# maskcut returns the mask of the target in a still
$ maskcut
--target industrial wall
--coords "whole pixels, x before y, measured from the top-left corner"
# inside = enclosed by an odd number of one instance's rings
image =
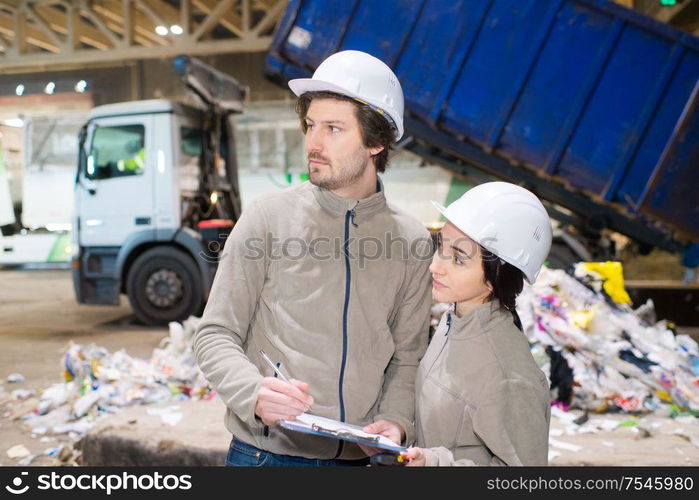
[[[50,102],[61,94],[75,92],[74,87],[77,82],[84,79],[87,83],[87,89],[85,93],[91,95],[94,105],[98,105],[123,101],[167,97],[184,97],[184,92],[179,81],[172,72],[172,59],[158,59],[123,63],[111,67],[80,69],[65,71],[37,71],[32,73],[0,75],[0,100],[6,97],[15,98],[17,85],[22,84],[25,88],[23,98],[38,94]],[[290,94],[269,82],[262,75],[265,52],[251,53],[228,54],[202,57],[204,61],[233,76],[251,89],[250,100],[272,100],[283,99]],[[52,80],[56,85],[54,96],[44,94],[45,85]],[[10,111],[7,100],[0,111],[4,114]],[[18,104],[23,101],[12,100]]]

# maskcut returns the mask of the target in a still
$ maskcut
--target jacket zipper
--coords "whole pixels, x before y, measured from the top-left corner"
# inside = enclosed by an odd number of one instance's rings
[[[449,340],[445,338],[444,343],[439,352],[433,360],[431,365],[425,372],[425,379],[430,373],[439,358],[441,356],[448,341]],[[419,395],[416,395],[415,427],[417,431],[419,437],[420,431],[419,420],[420,410],[419,399]],[[452,316],[451,312],[447,312],[447,316],[446,323],[447,329],[443,336],[447,337],[450,331],[452,324]],[[436,332],[435,334],[435,341],[436,339]]]
[[[358,227],[354,220],[356,213],[354,209],[346,211],[345,220],[344,243],[344,248],[343,248],[346,276],[345,298],[344,302],[342,327],[343,339],[342,359],[339,382],[340,421],[345,422],[345,412],[343,390],[344,375],[347,353],[347,328],[351,281],[351,270],[349,256],[349,243],[350,221],[354,227]],[[339,441],[336,457],[340,456],[343,450],[343,441]]]

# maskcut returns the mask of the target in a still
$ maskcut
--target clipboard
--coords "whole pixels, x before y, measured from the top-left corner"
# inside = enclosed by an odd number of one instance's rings
[[[334,439],[346,441],[400,453],[405,452],[407,448],[394,444],[394,442],[382,435],[374,434],[370,434],[363,431],[361,427],[343,422],[307,413],[303,413],[295,420],[283,420],[278,422],[280,426],[287,429],[298,432],[322,436]]]

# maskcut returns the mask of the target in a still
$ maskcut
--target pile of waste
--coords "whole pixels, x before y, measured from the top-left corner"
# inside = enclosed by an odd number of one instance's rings
[[[66,434],[74,441],[84,435],[103,417],[124,407],[172,401],[213,399],[216,395],[199,369],[191,347],[191,341],[199,319],[192,317],[182,324],[174,322],[169,324],[169,335],[163,339],[148,359],[134,358],[123,349],[113,353],[102,347],[94,345],[69,344],[62,358],[63,382],[54,384],[42,391],[37,398],[27,390],[13,390],[12,398],[26,403],[15,408],[13,417],[21,419],[31,427],[33,436],[43,436],[49,441],[48,435],[59,435]],[[11,374],[14,381],[20,380],[21,374]]]
[[[634,310],[623,287],[623,278],[620,262],[580,263],[576,265],[574,277],[562,271],[543,268],[535,285],[526,285],[517,302],[517,309],[534,356],[542,370],[549,376],[554,396],[553,404],[564,410],[572,407],[595,412],[616,411],[627,413],[662,411],[669,416],[688,415],[699,416],[699,346],[689,335],[677,335],[667,321],[648,320],[654,315],[651,301]]]
[[[620,263],[579,263],[573,276],[562,271],[543,268],[535,285],[526,285],[517,302],[517,309],[534,358],[551,381],[553,413],[560,420],[571,407],[582,410],[584,416],[566,424],[567,434],[607,430],[609,422],[592,420],[586,424],[588,412],[654,413],[694,421],[699,414],[699,346],[689,335],[677,335],[667,321],[655,321],[652,301],[633,310],[624,287]],[[169,323],[169,333],[147,359],[132,357],[123,349],[113,353],[96,345],[69,344],[62,358],[63,380],[36,394],[21,388],[2,395],[17,404],[3,416],[25,421],[32,429],[32,435],[44,442],[56,442],[55,436],[66,436],[70,442],[79,439],[101,419],[123,407],[175,401],[210,399],[216,397],[197,364],[190,344],[199,319],[193,317],[182,323]],[[44,455],[71,460],[72,445],[60,445],[47,449]],[[34,458],[24,446],[8,449],[8,456],[21,459],[20,464],[29,464]],[[182,415],[167,408],[153,410],[153,415],[160,411],[164,422],[174,426]],[[431,323],[434,327],[448,304],[434,304]],[[6,381],[11,384],[24,382],[22,374],[10,374]]]

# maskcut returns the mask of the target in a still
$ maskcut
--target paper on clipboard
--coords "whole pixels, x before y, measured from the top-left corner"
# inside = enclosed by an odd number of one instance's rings
[[[394,442],[382,435],[367,433],[363,431],[361,427],[343,422],[307,413],[303,413],[294,420],[282,420],[278,424],[287,429],[299,432],[318,435],[384,449],[401,453],[407,449],[394,443]]]

